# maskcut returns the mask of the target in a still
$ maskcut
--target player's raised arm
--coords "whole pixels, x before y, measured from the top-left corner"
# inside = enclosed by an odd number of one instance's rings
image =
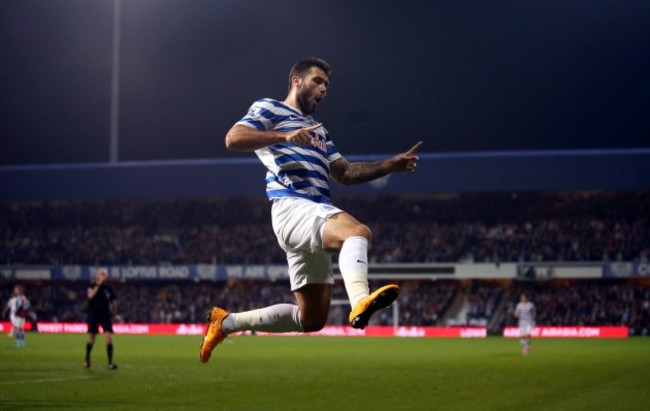
[[[320,123],[312,126],[284,132],[274,130],[264,131],[259,130],[239,124],[234,125],[227,134],[225,140],[225,145],[229,150],[249,152],[275,144],[287,142],[299,145],[306,145],[311,144],[312,136],[310,132],[322,126]]]
[[[361,162],[349,163],[346,159],[342,158],[332,163],[331,172],[332,177],[338,182],[344,185],[358,184],[368,182],[387,175],[394,172],[414,172],[417,167],[417,162],[419,159],[416,155],[417,151],[422,144],[421,140],[412,147],[412,148],[405,152],[388,159],[374,162]]]

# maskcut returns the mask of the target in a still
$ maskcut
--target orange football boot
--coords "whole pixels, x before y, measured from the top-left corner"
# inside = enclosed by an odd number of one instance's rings
[[[359,301],[349,315],[349,319],[351,327],[360,329],[364,329],[367,325],[371,316],[378,310],[389,307],[399,295],[399,285],[391,284],[380,288],[368,296]]]
[[[214,307],[211,311],[206,314],[206,319],[208,323],[206,334],[203,338],[200,349],[200,360],[203,364],[208,362],[212,352],[216,346],[225,340],[226,336],[222,329],[222,321],[230,314],[219,307]]]

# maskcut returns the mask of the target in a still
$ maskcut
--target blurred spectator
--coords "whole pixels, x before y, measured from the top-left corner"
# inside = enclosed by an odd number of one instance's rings
[[[497,307],[501,301],[503,291],[503,287],[498,284],[476,281],[473,284],[467,298],[468,303],[467,322],[470,325],[474,325],[487,326]]]

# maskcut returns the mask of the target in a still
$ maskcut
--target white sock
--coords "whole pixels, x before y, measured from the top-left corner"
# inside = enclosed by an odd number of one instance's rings
[[[357,236],[353,236],[344,241],[339,254],[339,267],[352,308],[354,308],[359,300],[369,295],[368,276],[368,241],[365,237]]]
[[[230,313],[222,323],[222,329],[225,334],[241,331],[257,331],[281,333],[284,332],[302,332],[303,330],[300,319],[299,306],[290,304],[278,304],[260,309],[237,313]]]

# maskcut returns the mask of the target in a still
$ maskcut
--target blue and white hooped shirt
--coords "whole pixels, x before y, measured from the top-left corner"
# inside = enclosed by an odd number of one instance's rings
[[[330,203],[329,177],[330,173],[330,164],[342,157],[336,148],[326,129],[322,126],[310,132],[312,136],[312,144],[308,146],[298,146],[292,143],[281,143],[262,148],[255,151],[258,157],[267,168],[266,181],[266,196],[271,200],[284,197],[301,197],[320,203]],[[277,100],[266,98],[256,101],[250,108],[247,115],[236,123],[263,131],[273,130],[278,131],[289,131],[307,127],[318,124],[311,116],[304,115],[297,109]]]

